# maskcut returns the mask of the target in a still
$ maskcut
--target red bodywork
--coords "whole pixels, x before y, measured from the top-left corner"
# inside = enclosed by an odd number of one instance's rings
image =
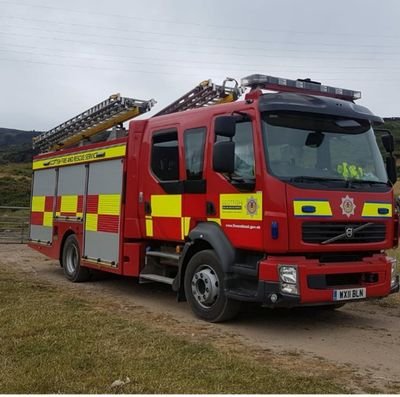
[[[151,195],[166,195],[150,168],[150,148],[153,131],[178,129],[180,158],[184,160],[183,132],[189,128],[207,127],[204,164],[204,173],[207,184],[206,194],[182,194],[182,217],[190,217],[190,229],[211,217],[206,212],[206,202],[214,203],[216,211],[212,218],[220,219],[221,227],[234,248],[267,254],[259,264],[259,281],[279,282],[278,264],[294,264],[298,266],[299,273],[300,303],[305,304],[332,302],[332,288],[314,289],[308,286],[308,276],[324,274],[377,274],[377,281],[372,283],[360,279],[358,286],[367,287],[367,297],[387,296],[390,292],[390,264],[381,251],[397,246],[397,214],[378,221],[387,224],[386,240],[377,243],[359,244],[355,243],[322,245],[303,243],[302,238],[302,223],[308,218],[294,216],[292,202],[297,199],[329,200],[332,210],[331,219],[337,222],[349,222],[349,218],[343,215],[340,206],[342,198],[350,192],[342,191],[302,189],[287,184],[268,174],[264,155],[261,131],[261,123],[257,100],[253,99],[246,102],[237,102],[162,116],[146,120],[130,122],[128,138],[63,151],[62,153],[71,153],[114,144],[118,142],[127,142],[127,149],[124,165],[124,182],[120,232],[119,267],[105,269],[100,265],[83,261],[86,266],[129,276],[139,276],[144,263],[144,255],[146,247],[152,239],[146,237],[144,204]],[[262,192],[262,220],[238,220],[234,222],[220,218],[219,195],[240,193],[223,175],[213,171],[211,163],[214,140],[213,127],[216,116],[231,114],[235,111],[247,112],[253,119],[256,186],[254,192]],[[55,221],[53,244],[48,246],[31,242],[31,247],[54,259],[59,259],[63,241],[68,233],[75,233],[82,247],[83,223],[65,221]],[[177,245],[184,243],[181,237],[181,222],[165,216],[154,224],[153,239],[173,242]],[[355,213],[351,218],[351,222],[362,221],[361,211],[365,202],[384,202],[393,204],[393,191],[382,193],[351,192],[355,205]],[[371,254],[358,261],[345,261],[324,263],[317,259],[310,258],[310,254],[321,252],[331,253],[367,251]],[[186,173],[184,161],[180,161],[180,179],[184,181]],[[279,231],[278,238],[271,233],[272,224],[277,225]],[[39,159],[55,155],[51,153],[34,158]],[[138,199],[143,194],[143,200]]]

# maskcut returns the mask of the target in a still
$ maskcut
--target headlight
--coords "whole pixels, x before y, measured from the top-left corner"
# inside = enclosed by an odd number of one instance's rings
[[[391,263],[391,288],[395,287],[397,283],[397,273],[398,275],[397,268],[397,262],[396,258],[389,258],[389,260]]]
[[[298,284],[297,266],[295,265],[279,265],[280,288],[281,292],[292,295],[299,295]]]
[[[298,295],[298,290],[297,285],[293,284],[281,283],[281,292],[284,293],[294,295]]]
[[[297,282],[297,267],[295,266],[289,266],[282,265],[279,269],[280,277],[281,281],[285,283],[292,284],[296,284]]]

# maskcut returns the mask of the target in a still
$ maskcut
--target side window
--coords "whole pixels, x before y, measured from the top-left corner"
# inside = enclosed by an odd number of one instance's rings
[[[206,132],[206,128],[196,128],[192,129],[189,129],[184,132],[185,159],[186,169],[186,178],[189,180],[201,180],[203,176],[204,148]]]
[[[178,135],[176,130],[171,131],[161,132],[153,134],[151,154],[151,169],[160,181],[166,181],[179,180],[179,158]]]
[[[253,136],[252,123],[248,121],[249,122],[236,123],[236,132],[234,137],[235,147],[235,176],[240,177],[246,179],[251,179],[255,177],[255,164],[254,153]]]
[[[235,170],[233,176],[236,177],[246,179],[254,179],[255,175],[255,160],[254,155],[253,132],[252,125],[251,121],[242,122],[236,123],[236,131],[233,140],[235,143]],[[217,141],[228,140],[229,138],[217,136]]]

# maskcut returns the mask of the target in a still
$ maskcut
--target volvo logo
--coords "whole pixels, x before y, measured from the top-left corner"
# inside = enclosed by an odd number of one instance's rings
[[[355,227],[349,226],[345,226],[344,228],[344,232],[338,235],[321,242],[321,244],[329,244],[334,242],[345,238],[350,239],[354,238],[356,233],[357,233],[362,230],[374,224],[370,222],[363,224]]]
[[[345,231],[346,238],[351,239],[353,237],[354,233],[354,229],[351,227],[347,227],[346,226]]]

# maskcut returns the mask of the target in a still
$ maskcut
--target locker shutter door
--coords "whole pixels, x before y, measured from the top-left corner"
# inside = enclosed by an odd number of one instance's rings
[[[52,237],[55,195],[56,183],[56,169],[49,169],[47,170],[39,170],[34,172],[33,180],[31,208],[30,240],[46,243],[52,243]]]
[[[59,170],[57,194],[56,216],[58,217],[72,219],[83,219],[83,199],[86,181],[86,169],[85,165],[76,165],[72,166],[62,167]]]
[[[85,237],[84,254],[87,258],[109,263],[118,266],[120,220],[123,166],[123,161],[119,159],[115,160],[92,163],[89,166],[89,172],[85,226]]]

